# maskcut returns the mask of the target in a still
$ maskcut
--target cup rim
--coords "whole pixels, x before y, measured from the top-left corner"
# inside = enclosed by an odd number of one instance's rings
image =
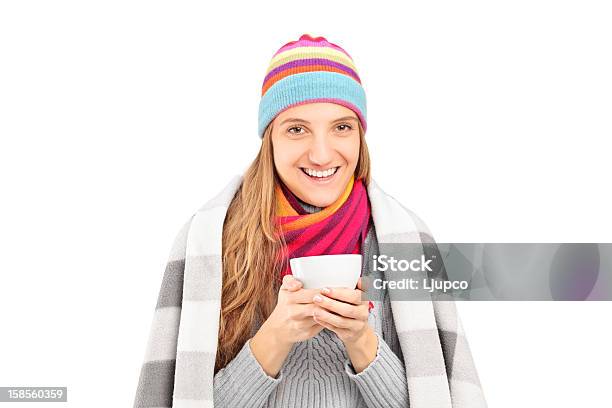
[[[346,257],[350,258],[357,257],[363,257],[363,255],[361,254],[327,254],[323,255],[319,255],[300,257],[290,258],[290,261],[301,259],[321,258],[334,257]]]

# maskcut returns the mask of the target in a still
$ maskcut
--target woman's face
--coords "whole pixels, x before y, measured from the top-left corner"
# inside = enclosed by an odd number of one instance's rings
[[[287,187],[301,200],[315,206],[325,207],[331,204],[341,195],[354,172],[359,158],[360,140],[357,115],[350,109],[334,103],[308,103],[290,108],[280,113],[273,121],[272,141],[275,167],[278,174]]]

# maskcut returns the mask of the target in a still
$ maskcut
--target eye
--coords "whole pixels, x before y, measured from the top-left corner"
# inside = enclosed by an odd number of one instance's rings
[[[354,128],[350,125],[345,123],[346,124],[341,124],[337,126],[337,129],[341,130],[339,131],[344,131],[346,128],[346,131],[349,131],[353,129]]]
[[[301,132],[292,132],[293,129],[298,129],[303,130],[303,128],[299,126],[294,126],[287,129],[287,132],[294,135],[299,135],[303,133]]]

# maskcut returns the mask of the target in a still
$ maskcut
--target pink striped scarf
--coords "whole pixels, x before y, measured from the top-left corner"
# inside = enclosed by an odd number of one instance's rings
[[[277,223],[284,237],[286,244],[286,251],[281,255],[283,267],[280,279],[287,274],[292,274],[288,260],[292,258],[319,255],[352,254],[361,253],[361,246],[368,231],[370,219],[370,205],[365,185],[362,179],[355,180],[352,176],[344,191],[336,201],[318,212],[308,213],[301,205],[293,193],[280,181],[276,187]]]

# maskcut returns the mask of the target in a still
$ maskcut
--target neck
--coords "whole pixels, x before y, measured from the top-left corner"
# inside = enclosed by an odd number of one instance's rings
[[[325,207],[318,207],[305,202],[300,199],[299,197],[295,196],[298,202],[304,210],[308,212],[309,213],[315,213],[320,211]]]

